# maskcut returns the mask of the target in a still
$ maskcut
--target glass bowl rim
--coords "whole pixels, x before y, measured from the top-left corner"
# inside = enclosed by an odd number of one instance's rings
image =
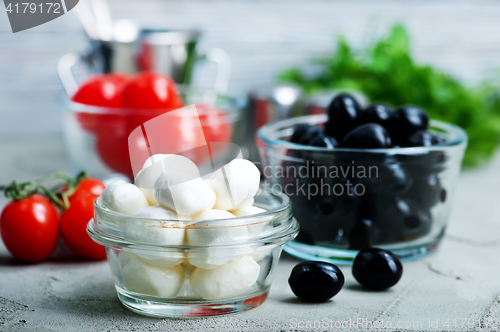
[[[172,110],[168,109],[129,108],[102,106],[98,106],[85,104],[78,102],[72,101],[70,96],[63,94],[60,99],[60,103],[63,108],[71,112],[78,113],[106,114],[127,115],[144,115],[144,112],[149,112],[158,114],[162,114]],[[209,98],[213,98],[216,102],[218,100],[229,105],[220,109],[227,114],[240,114],[247,104],[245,97],[234,95],[219,94],[211,89],[201,89],[184,86],[178,84],[177,86],[181,95],[185,93],[189,96],[192,96],[198,94],[205,95]],[[190,102],[184,106],[195,105],[197,103]],[[200,111],[197,107],[197,111],[202,115],[204,111]],[[197,104],[203,104],[206,102],[200,102]]]
[[[263,237],[244,242],[199,246],[201,245],[190,245],[186,244],[182,245],[164,245],[138,242],[134,242],[120,238],[112,236],[110,234],[101,232],[95,229],[95,222],[93,217],[87,224],[87,233],[92,239],[94,241],[106,247],[109,247],[115,249],[130,248],[142,251],[162,251],[178,253],[179,250],[221,249],[225,249],[227,250],[250,246],[253,247],[265,247],[282,245],[291,240],[299,233],[299,225],[297,220],[290,215],[288,227],[276,233]]]
[[[447,122],[435,120],[430,120],[430,126],[455,135],[455,139],[440,145],[413,147],[405,147],[374,149],[337,148],[331,149],[324,147],[316,147],[294,143],[280,139],[270,137],[277,131],[283,129],[290,128],[296,125],[305,124],[315,124],[327,121],[327,114],[319,114],[317,115],[309,115],[280,120],[261,126],[257,131],[256,135],[259,140],[270,146],[284,147],[289,149],[332,153],[333,152],[349,152],[353,153],[358,152],[378,154],[409,154],[426,152],[431,151],[440,151],[446,149],[451,149],[458,146],[465,146],[468,140],[467,134],[461,127]]]
[[[148,218],[131,216],[107,209],[102,203],[102,196],[100,196],[95,200],[94,205],[94,209],[99,211],[113,218],[120,218],[133,219],[142,221],[147,222],[185,222],[190,224],[194,223],[198,223],[204,221],[217,221],[219,222],[239,220],[247,220],[255,218],[260,218],[274,215],[282,212],[288,209],[291,205],[291,201],[289,197],[282,192],[278,193],[270,193],[272,192],[266,194],[280,197],[282,200],[281,204],[277,207],[273,209],[257,214],[247,216],[232,218],[221,219],[211,220],[180,220],[166,219]],[[247,226],[253,224],[242,224],[238,225],[219,227],[200,227],[200,229],[220,228],[231,227]],[[185,228],[196,229],[195,227],[187,227]]]
[[[183,29],[166,29],[156,28],[150,27],[152,28],[142,28],[138,30],[138,35],[135,39],[128,41],[122,41],[114,39],[109,40],[97,38],[89,38],[91,43],[109,44],[130,45],[134,45],[141,41],[141,39],[147,40],[150,44],[157,45],[174,45],[183,44],[195,40],[201,36],[202,30],[194,28],[192,29],[187,28]],[[157,42],[158,37],[166,38],[170,37],[171,41],[166,43],[167,42]]]
[[[207,246],[187,245],[160,245],[136,241],[126,240],[121,237],[115,236],[98,228],[93,217],[87,225],[87,231],[91,237],[100,240],[101,244],[107,246],[119,246],[124,247],[141,245],[141,248],[168,249],[173,249],[177,250],[182,249],[219,248],[237,248],[243,246],[260,243],[266,245],[279,243],[290,236],[294,237],[298,232],[298,223],[293,217],[290,198],[282,192],[278,193],[270,192],[270,195],[280,197],[281,201],[280,205],[274,208],[258,214],[248,216],[214,220],[223,224],[224,221],[234,222],[235,219],[244,222],[236,225],[213,227],[194,227],[195,224],[209,221],[210,220],[196,221],[186,221],[187,226],[183,229],[204,229],[246,227],[260,223],[244,223],[245,220],[251,220],[257,218],[270,217],[278,215],[282,213],[286,213],[287,224],[285,228],[280,228],[276,231],[267,233],[262,237],[251,237],[247,242],[211,245]],[[157,219],[130,216],[107,209],[101,204],[102,198],[100,195],[94,204],[94,210],[98,210],[111,218],[116,218],[132,220],[143,222],[184,222],[181,220]],[[266,223],[273,219],[269,219]]]

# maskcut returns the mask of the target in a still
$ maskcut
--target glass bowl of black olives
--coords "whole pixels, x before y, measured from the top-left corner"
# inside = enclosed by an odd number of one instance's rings
[[[302,116],[267,124],[257,131],[257,144],[261,158],[263,175],[270,190],[283,192],[291,198],[294,216],[298,221],[301,229],[297,238],[284,247],[287,252],[304,259],[350,264],[360,249],[374,247],[390,250],[404,260],[417,259],[435,250],[443,237],[448,220],[453,195],[467,141],[467,134],[460,128],[452,124],[429,119],[425,111],[417,106],[402,106],[395,108],[382,103],[375,103],[363,108],[352,95],[339,94],[331,101],[324,114]]]

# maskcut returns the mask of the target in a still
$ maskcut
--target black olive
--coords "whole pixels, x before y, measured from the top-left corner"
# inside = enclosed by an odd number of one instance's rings
[[[358,221],[351,231],[349,235],[349,250],[357,250],[366,248],[370,246],[370,234],[372,230],[373,224],[371,220],[367,219],[359,219]]]
[[[374,103],[369,106],[364,110],[360,113],[359,118],[360,116],[359,123],[361,124],[372,123],[376,123],[385,126],[390,116],[393,112],[393,109],[389,105],[382,103]]]
[[[302,229],[301,229],[295,240],[302,243],[310,245],[314,245],[314,240],[312,236],[306,231]]]
[[[354,277],[360,284],[369,289],[374,290],[383,290],[394,286],[400,279],[402,275],[403,269],[402,265],[398,257],[392,253],[388,251],[376,248],[370,248],[359,251],[353,262],[352,271]]]
[[[357,127],[348,133],[344,138],[342,142],[341,146],[345,148],[364,148],[368,149],[385,148],[389,148],[391,145],[391,139],[387,131],[381,125],[370,123]]]
[[[415,179],[422,176],[426,176],[432,173],[439,173],[446,169],[446,164],[449,158],[443,151],[427,151],[429,152],[410,154],[399,154],[393,155],[394,159],[399,163],[403,164],[406,171]]]
[[[306,302],[325,302],[340,292],[344,284],[344,276],[341,270],[335,265],[324,262],[305,261],[298,264],[294,267],[288,280],[290,286],[293,292],[297,297]]]
[[[412,186],[408,192],[404,194],[405,197],[419,204],[422,208],[429,209],[441,201],[442,203],[446,198],[446,193],[442,187],[439,179],[437,175],[433,173],[427,175],[415,178]]]
[[[407,141],[402,144],[405,147],[432,146],[435,145],[443,144],[445,140],[441,137],[437,135],[430,133],[426,131],[418,131],[409,137]]]
[[[358,182],[363,184],[367,192],[375,194],[393,195],[399,195],[407,191],[411,187],[412,179],[408,173],[398,164],[381,164],[377,165],[366,165],[365,168],[371,172],[366,174],[360,173],[363,177],[359,177]]]
[[[293,213],[299,222],[301,230],[297,240],[303,243],[330,246],[334,243],[344,242],[347,246],[347,237],[356,220],[356,214],[359,197],[352,193],[353,186],[352,182],[346,179],[323,177],[317,178],[317,172],[306,178],[297,177],[293,182],[289,182],[286,193],[291,198]],[[302,232],[307,232],[310,236],[310,238],[301,237]],[[313,185],[311,190],[307,190],[309,184]],[[315,192],[314,188],[318,188],[318,192]]]
[[[335,97],[327,108],[328,120],[325,124],[325,132],[328,136],[332,136],[339,141],[341,141],[347,133],[353,129],[358,123],[358,115],[361,111],[361,107],[354,97],[348,94],[340,94]]]
[[[305,145],[308,145],[319,136],[324,136],[323,131],[320,127],[312,126],[306,130],[298,141],[297,143]]]
[[[408,199],[404,200],[400,198],[386,197],[379,197],[374,204],[377,206],[376,214],[372,217],[375,225],[379,231],[376,244],[389,244],[404,241],[409,241],[426,235],[431,231],[432,225],[432,216],[429,210],[421,207],[417,202]]]
[[[290,139],[290,142],[297,143],[299,143],[302,138],[307,131],[314,126],[313,126],[309,124],[303,124],[305,125],[300,125],[294,128],[294,131]]]
[[[416,106],[402,106],[392,113],[387,124],[388,128],[394,143],[398,145],[402,142],[404,142],[417,131],[424,131],[428,129],[429,118],[424,110]]]
[[[440,200],[441,202],[445,202],[446,200],[447,195],[447,191],[443,188],[442,190],[441,188],[440,196]]]

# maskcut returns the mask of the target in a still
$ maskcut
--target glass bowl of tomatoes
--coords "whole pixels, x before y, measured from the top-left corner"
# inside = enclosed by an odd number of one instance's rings
[[[89,175],[106,180],[121,178],[133,179],[133,173],[128,149],[147,150],[149,145],[142,139],[129,139],[130,133],[148,121],[165,113],[190,105],[195,105],[205,142],[228,142],[237,144],[245,152],[244,136],[245,129],[241,122],[242,114],[245,104],[243,99],[224,95],[220,95],[208,90],[197,90],[185,87],[179,87],[167,76],[151,72],[144,72],[131,76],[124,74],[101,74],[90,77],[71,98],[66,99],[64,103],[65,111],[63,121],[67,153],[71,170],[75,174],[83,170],[87,171]],[[172,120],[170,127],[177,130],[165,130],[162,136],[180,150],[194,138],[192,133],[196,131],[192,122],[179,117]]]

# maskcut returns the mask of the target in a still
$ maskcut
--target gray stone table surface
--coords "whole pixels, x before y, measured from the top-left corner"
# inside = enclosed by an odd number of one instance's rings
[[[420,260],[404,264],[404,275],[396,286],[386,292],[368,292],[357,286],[347,265],[341,267],[346,277],[345,288],[332,300],[323,304],[302,304],[294,297],[286,281],[292,268],[299,260],[283,253],[268,300],[259,307],[244,313],[230,316],[198,319],[157,319],[140,316],[124,308],[117,299],[107,262],[92,262],[80,260],[62,251],[49,261],[34,265],[26,265],[12,259],[4,247],[0,244],[0,330],[5,331],[259,331],[336,330],[335,325],[345,324],[340,330],[374,330],[363,325],[348,325],[348,321],[383,321],[392,323],[390,330],[419,330],[498,331],[500,315],[500,190],[500,155],[482,168],[464,171],[459,182],[450,223],[445,239],[437,253]],[[8,182],[14,178],[24,180],[66,167],[62,142],[56,139],[49,140],[0,141],[0,183]],[[310,329],[306,324],[320,321],[329,325]],[[497,327],[490,326],[496,321]]]

